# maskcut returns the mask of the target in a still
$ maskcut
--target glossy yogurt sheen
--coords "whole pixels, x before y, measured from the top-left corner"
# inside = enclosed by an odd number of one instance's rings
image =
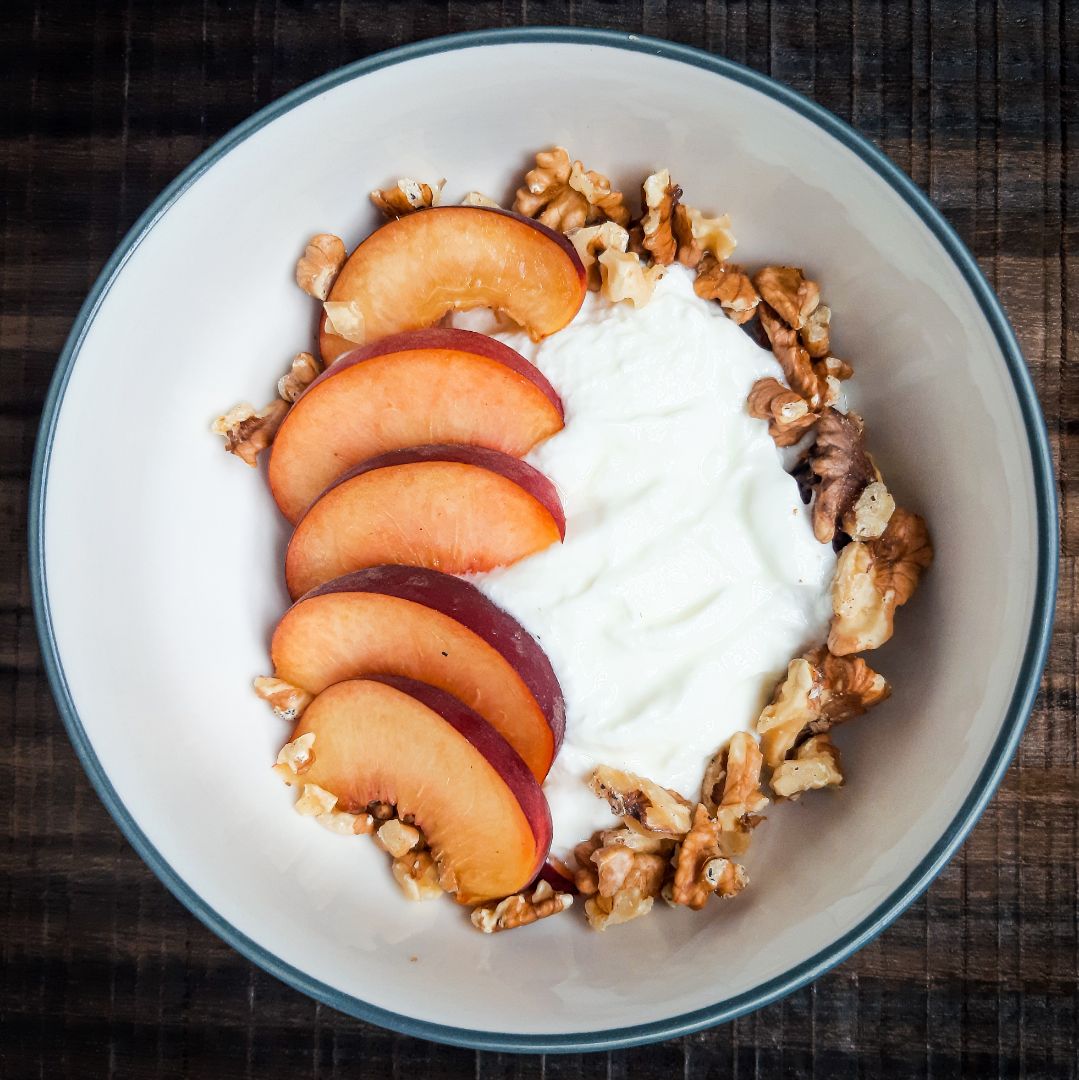
[[[476,577],[475,582],[493,601],[516,617],[547,650],[567,702],[566,740],[545,784],[554,822],[554,853],[563,857],[582,839],[614,822],[608,807],[584,783],[594,765],[608,764],[642,774],[693,799],[711,754],[736,731],[750,728],[790,658],[825,638],[830,609],[828,593],[836,559],[830,547],[814,540],[809,515],[764,423],[746,415],[745,399],[756,378],[781,374],[778,364],[715,306],[693,294],[691,274],[677,265],[669,270],[647,306],[612,305],[592,293],[570,326],[536,346],[521,332],[500,332],[480,313],[458,316],[456,324],[489,331],[534,361],[560,393],[565,406],[566,428],[533,451],[527,459],[557,485],[567,516],[566,540],[514,566]]]

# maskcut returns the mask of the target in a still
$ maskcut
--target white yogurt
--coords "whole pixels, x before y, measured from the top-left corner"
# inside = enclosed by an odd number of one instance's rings
[[[672,266],[647,306],[612,305],[591,293],[574,323],[538,346],[518,331],[494,334],[533,360],[563,397],[566,428],[530,453],[528,460],[557,485],[567,515],[566,541],[515,565],[474,579],[493,601],[516,617],[545,648],[562,686],[567,708],[566,740],[545,784],[554,822],[554,853],[563,856],[579,841],[613,822],[608,808],[583,782],[594,765],[607,764],[637,772],[694,799],[708,758],[734,731],[750,729],[788,660],[826,636],[834,553],[813,538],[809,515],[763,423],[746,415],[745,397],[757,377],[781,374],[777,363],[714,305],[695,296],[687,270]],[[489,314],[456,316],[455,325],[492,331]]]

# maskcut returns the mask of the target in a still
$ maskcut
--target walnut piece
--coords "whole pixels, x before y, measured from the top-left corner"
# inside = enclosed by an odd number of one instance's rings
[[[825,389],[824,380],[815,369],[808,353],[800,343],[797,332],[784,321],[768,303],[762,302],[758,306],[761,323],[790,388],[804,398],[811,410],[817,411],[821,408]]]
[[[481,192],[472,190],[468,192],[462,199],[460,205],[501,209],[500,204],[495,200]]]
[[[339,798],[330,792],[315,784],[304,784],[301,796],[297,800],[294,806],[295,811],[302,816],[314,817],[334,811]]]
[[[822,359],[827,357],[830,349],[830,328],[831,310],[823,304],[819,304],[806,318],[800,332],[802,343],[809,355],[815,359]]]
[[[300,352],[294,357],[289,370],[278,382],[278,391],[280,398],[291,404],[295,402],[322,371],[322,364],[309,352]]]
[[[411,852],[394,860],[391,867],[394,878],[406,898],[411,901],[424,901],[438,898],[444,893],[442,878],[436,860],[429,851]]]
[[[656,265],[668,265],[675,261],[679,245],[673,233],[674,216],[681,194],[681,189],[672,183],[669,171],[664,168],[646,178],[642,188],[645,211],[641,219],[642,245]]]
[[[779,765],[794,746],[798,737],[805,727],[820,716],[819,704],[822,676],[805,658],[796,658],[789,663],[786,677],[777,687],[770,702],[761,713],[756,725],[764,760],[772,769]]]
[[[895,509],[884,532],[878,539],[848,544],[840,554],[832,589],[833,616],[828,639],[828,649],[838,657],[876,648],[888,641],[893,634],[895,609],[910,600],[923,571],[932,563],[933,554],[924,519],[903,509]]]
[[[481,905],[472,911],[471,921],[476,928],[488,934],[523,926],[565,911],[573,904],[573,897],[569,893],[557,893],[547,881],[539,881],[530,895],[522,892],[506,898],[496,904]]]
[[[747,732],[738,732],[729,739],[726,753],[724,790],[715,814],[721,836],[726,842],[724,854],[740,854],[748,844],[748,835],[759,821],[759,815],[769,802],[760,790],[760,773],[764,758],[756,740]]]
[[[698,210],[679,202],[674,207],[672,229],[677,245],[676,256],[679,262],[691,268],[696,268],[707,254],[713,261],[723,263],[734,253],[736,241],[731,231],[731,223],[728,214],[713,218],[706,217]]]
[[[585,270],[589,289],[595,291],[601,287],[602,281],[601,265],[598,257],[607,250],[626,252],[628,243],[628,233],[623,227],[611,221],[595,225],[579,228],[567,234],[567,238],[572,243]]]
[[[617,893],[612,897],[593,896],[586,900],[584,907],[586,917],[591,927],[598,931],[633,920],[649,913],[654,905],[654,897],[642,895],[636,890],[628,890]]]
[[[860,658],[835,656],[823,646],[791,661],[785,678],[776,688],[772,701],[762,712],[756,726],[764,761],[774,770],[803,737],[825,733],[834,725],[864,714],[870,708],[889,696],[891,689],[887,681]]]
[[[779,797],[794,800],[805,791],[841,785],[844,780],[839,752],[826,733],[809,738],[796,749],[793,758],[784,761],[773,771],[770,782],[773,792]]]
[[[768,431],[778,447],[791,446],[800,441],[817,422],[819,415],[811,411],[805,399],[772,377],[765,377],[757,381],[751,389],[747,402],[749,414],[758,419],[769,420]]]
[[[749,882],[744,868],[723,855],[720,824],[709,815],[704,805],[698,805],[695,811],[692,828],[680,845],[675,857],[675,873],[666,896],[670,903],[700,910],[714,893],[728,898],[741,892]]]
[[[347,301],[327,301],[322,305],[327,318],[329,331],[357,344],[364,344],[366,337],[365,320],[361,305],[356,299]]]
[[[816,283],[805,278],[801,268],[781,266],[767,266],[754,275],[753,282],[763,299],[791,329],[797,331],[806,326],[807,321],[817,308],[820,300],[819,288]]]
[[[390,187],[370,192],[370,199],[377,209],[388,219],[393,220],[412,213],[438,205],[446,180],[442,179],[433,186],[412,178],[399,178],[396,183]]]
[[[635,308],[643,307],[652,297],[657,283],[663,275],[663,268],[659,266],[645,267],[636,253],[607,249],[598,256],[601,278],[601,295],[613,303],[629,300]]]
[[[865,450],[864,430],[860,418],[853,414],[844,415],[832,408],[825,408],[816,427],[816,440],[809,456],[810,469],[820,481],[813,507],[813,530],[820,543],[831,543],[839,524],[849,525],[862,538],[882,535],[895,506],[871,458]],[[867,489],[876,483],[880,485],[867,495]]]
[[[422,838],[420,831],[413,826],[404,823],[394,818],[383,823],[377,830],[376,837],[378,844],[394,858],[402,858],[421,844]]]
[[[723,262],[710,253],[706,253],[701,259],[694,285],[695,293],[703,299],[717,300],[729,318],[741,325],[753,318],[760,302],[760,298],[749,277],[739,266]]]
[[[235,455],[252,467],[256,467],[258,454],[269,446],[289,409],[288,402],[277,399],[261,410],[256,410],[250,403],[242,402],[215,420],[211,427],[213,433],[225,437],[225,450]]]
[[[607,800],[616,816],[632,818],[651,832],[664,836],[677,838],[688,832],[691,822],[691,806],[682,796],[645,778],[606,766],[598,766],[590,776],[589,785],[596,795]]]
[[[295,280],[300,287],[310,295],[320,300],[325,301],[336,278],[347,257],[345,246],[340,237],[332,234],[317,234],[308,243],[304,253],[298,261],[295,270]]]
[[[565,232],[605,220],[611,220],[622,226],[628,224],[629,215],[620,192],[613,191],[609,180],[600,174],[585,170],[580,161],[572,161],[566,148],[556,147],[536,154],[536,166],[525,175],[525,185],[516,192],[513,208],[516,212],[535,218],[549,227]]]
[[[266,701],[280,719],[290,722],[296,721],[313,699],[312,695],[302,689],[277,678],[259,676],[253,682],[253,687],[258,697]]]
[[[309,769],[314,760],[313,745],[315,741],[315,732],[309,732],[284,745],[277,756],[275,768],[289,784],[293,782],[293,778],[300,775]]]

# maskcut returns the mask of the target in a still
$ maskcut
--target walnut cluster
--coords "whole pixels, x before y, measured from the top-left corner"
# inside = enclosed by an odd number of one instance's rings
[[[625,227],[629,222],[629,210],[624,204],[622,193],[613,189],[610,180],[601,174],[586,170],[579,160],[573,160],[564,147],[556,147],[537,153],[535,167],[526,174],[524,185],[516,192],[513,208],[516,212],[535,218],[549,227],[567,233],[584,226],[610,221]]]

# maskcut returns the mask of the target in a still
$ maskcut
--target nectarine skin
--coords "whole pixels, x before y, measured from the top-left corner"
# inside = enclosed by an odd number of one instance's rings
[[[484,719],[447,693],[414,680],[386,677],[339,682],[318,695],[301,717],[292,739],[313,731],[312,761],[296,782],[315,784],[337,796],[339,809],[360,813],[374,800],[393,803],[401,816],[411,814],[440,863],[454,874],[459,902],[476,903],[514,893],[532,880],[546,859],[552,836],[550,810],[538,782],[510,745]]]
[[[454,695],[485,718],[515,748],[540,782],[545,778],[565,732],[565,706],[558,680],[544,652],[520,624],[466,581],[428,569],[392,565],[375,567],[336,579],[311,591],[290,608],[274,631],[271,652],[276,676],[317,695],[330,685],[356,677],[387,674],[416,678]]]
[[[571,243],[558,233],[529,218],[499,209],[463,206],[443,206],[411,214],[381,226],[356,248],[338,275],[328,299],[357,303],[362,311],[367,341],[374,341],[388,334],[435,325],[449,311],[487,306],[504,312],[538,340],[566,326],[579,311],[586,292],[585,270]]]
[[[388,563],[426,567],[456,574],[481,572],[513,563],[564,538],[565,517],[554,486],[534,468],[505,454],[479,447],[435,445],[391,452],[358,465],[323,493],[298,523],[286,553],[286,583],[293,598],[346,573]]]
[[[561,399],[541,372],[513,349],[485,335],[448,328],[435,328],[395,335],[370,346],[354,347],[314,380],[287,415],[274,440],[268,469],[271,492],[285,516],[294,523],[321,492],[347,469],[380,453],[430,442],[478,445],[519,457],[564,426]]]

